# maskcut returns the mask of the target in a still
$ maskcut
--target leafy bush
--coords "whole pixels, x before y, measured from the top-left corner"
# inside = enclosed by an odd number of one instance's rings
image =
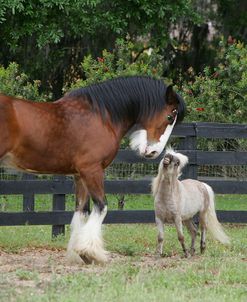
[[[220,63],[212,70],[206,66],[203,73],[198,76],[195,76],[195,80],[187,83],[184,83],[182,87],[182,93],[187,105],[188,112],[187,116],[187,120],[192,121],[220,122],[233,123],[247,123],[247,47],[239,42],[231,41],[226,46],[222,41],[219,50]],[[193,69],[188,71],[193,75]]]
[[[20,72],[18,64],[14,63],[10,63],[8,67],[6,69],[2,66],[0,66],[0,92],[4,94],[33,100],[45,100],[45,96],[39,93],[39,91],[40,81],[36,80],[37,81],[33,81],[33,83],[29,82],[28,77],[26,74]]]
[[[82,70],[85,76],[85,79],[79,79],[74,83],[72,84],[70,88],[83,87],[93,83],[99,82],[120,76],[141,75],[145,75],[160,78],[162,74],[163,68],[162,61],[162,57],[158,55],[157,50],[152,50],[150,54],[146,53],[145,48],[140,48],[140,45],[133,44],[132,42],[125,42],[122,40],[118,40],[114,51],[110,52],[103,49],[102,56],[95,59],[90,55],[84,57],[84,59],[81,65]],[[64,90],[68,90],[68,86],[66,86]]]

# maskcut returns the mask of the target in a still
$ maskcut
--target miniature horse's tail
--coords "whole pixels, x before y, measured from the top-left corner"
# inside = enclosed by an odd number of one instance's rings
[[[230,239],[229,238],[225,233],[221,225],[218,220],[216,215],[214,197],[214,193],[211,187],[208,185],[204,183],[204,185],[205,185],[209,195],[209,204],[207,212],[207,228],[210,232],[214,238],[223,244],[228,244],[230,243]]]

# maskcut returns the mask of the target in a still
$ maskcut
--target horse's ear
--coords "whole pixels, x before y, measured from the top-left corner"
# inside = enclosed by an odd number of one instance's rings
[[[174,93],[173,87],[174,86],[171,85],[167,86],[166,93],[166,103],[169,105],[177,105],[178,103],[177,97],[175,91]]]

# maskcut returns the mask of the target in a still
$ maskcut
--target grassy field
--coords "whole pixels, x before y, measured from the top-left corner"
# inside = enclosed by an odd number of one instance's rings
[[[237,195],[239,194],[231,195],[232,194],[224,195],[220,194],[216,196],[216,208],[219,210],[247,210],[247,195]],[[153,199],[151,195],[125,195],[125,204],[124,209],[153,209]],[[8,197],[0,196],[0,211],[7,211],[9,212],[22,211],[22,200],[23,200],[21,195],[13,195]],[[48,211],[52,210],[52,195],[36,195],[35,204],[35,211]],[[109,209],[118,209],[118,203],[119,195],[107,195],[108,205]],[[75,204],[74,195],[66,195],[66,210],[70,211],[74,210]]]
[[[69,265],[65,257],[67,244],[69,236],[69,226],[66,227],[66,235],[51,241],[51,226],[0,227],[0,301],[58,301],[62,302],[73,301],[131,301],[211,301],[247,301],[247,225],[224,225],[226,231],[232,241],[231,245],[226,247],[214,241],[208,236],[206,252],[202,257],[199,253],[199,239],[198,239],[196,256],[189,259],[184,258],[173,226],[168,225],[165,232],[166,238],[164,257],[156,257],[155,252],[156,230],[154,225],[104,225],[104,235],[106,247],[109,252],[109,262],[103,266],[85,266]],[[247,210],[246,196],[242,195],[218,195],[217,200],[217,209]],[[147,196],[134,197],[126,195],[126,209],[133,208],[152,208],[152,200]],[[1,205],[7,210],[17,211],[16,205],[19,203],[18,198],[14,200],[15,206],[9,200],[1,201]],[[45,196],[41,196],[37,203],[39,208],[43,210],[50,206]],[[117,208],[117,196],[109,196],[109,203],[111,208]],[[71,196],[67,203],[68,209],[74,205]],[[186,233],[187,243],[189,239]]]

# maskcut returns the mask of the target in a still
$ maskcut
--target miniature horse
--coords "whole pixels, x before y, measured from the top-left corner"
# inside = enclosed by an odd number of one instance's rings
[[[145,77],[134,76],[118,78],[71,91],[62,98],[52,103],[37,103],[6,96],[0,94],[0,157],[1,165],[15,168],[34,173],[74,175],[76,190],[76,209],[71,223],[72,231],[67,253],[84,263],[101,263],[107,260],[101,236],[101,225],[107,212],[106,201],[104,195],[104,170],[113,160],[118,150],[122,137],[132,129],[136,130],[131,134],[130,146],[142,156],[148,158],[156,158],[162,151],[176,122],[183,120],[185,109],[185,105],[181,97],[173,91],[172,86],[166,86],[163,81]],[[84,213],[84,207],[90,195],[94,203],[94,207],[90,216]]]
[[[188,179],[181,181],[178,180],[182,169],[188,162],[188,157],[182,154],[177,153],[170,149],[165,154],[159,165],[158,174],[156,178],[154,178],[152,185],[152,190],[155,200],[155,218],[158,231],[158,236],[157,253],[162,254],[163,250],[164,228],[164,222],[174,222],[177,230],[178,237],[186,258],[189,254],[185,246],[182,223],[183,221],[192,237],[190,254],[194,256],[195,250],[195,242],[197,231],[193,223],[193,216],[199,212],[199,222],[201,229],[201,243],[200,248],[202,254],[204,251],[206,246],[205,241],[206,229],[208,229],[212,234],[214,238],[224,244],[228,244],[229,240],[217,219],[214,203],[214,193],[211,187],[204,183],[192,179]]]

